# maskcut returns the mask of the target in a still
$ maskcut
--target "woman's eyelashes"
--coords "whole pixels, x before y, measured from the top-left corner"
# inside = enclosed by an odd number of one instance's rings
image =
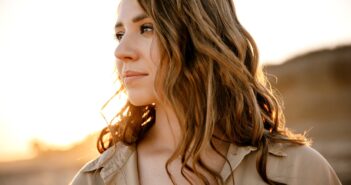
[[[146,32],[153,32],[153,25],[149,23],[145,24],[144,24],[140,26],[140,30],[141,34],[145,33]]]
[[[154,29],[153,26],[153,24],[149,23],[145,23],[147,24],[142,24],[140,27],[140,34],[152,34]],[[115,33],[115,36],[116,40],[120,41],[120,39],[121,41],[125,33],[124,31],[119,31]]]
[[[120,31],[122,32],[117,32],[115,35],[116,40],[120,41],[122,38],[124,34],[124,32]]]

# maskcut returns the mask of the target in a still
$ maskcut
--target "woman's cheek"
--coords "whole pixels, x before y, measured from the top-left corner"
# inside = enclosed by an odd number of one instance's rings
[[[118,61],[116,61],[117,72],[118,74],[117,73],[119,80],[122,80],[122,70],[123,66],[122,62]]]

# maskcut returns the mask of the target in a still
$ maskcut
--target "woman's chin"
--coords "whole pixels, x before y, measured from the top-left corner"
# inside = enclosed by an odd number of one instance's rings
[[[130,98],[128,99],[131,104],[135,106],[142,106],[149,105],[153,103],[153,101],[147,101],[147,99],[141,99],[141,97],[136,97],[138,98]]]

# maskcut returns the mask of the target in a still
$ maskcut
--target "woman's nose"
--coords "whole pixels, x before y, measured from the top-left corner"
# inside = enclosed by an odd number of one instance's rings
[[[123,38],[118,45],[115,50],[115,57],[119,60],[125,62],[130,61],[134,61],[138,59],[138,54],[137,50],[136,43],[132,41],[132,39],[125,36]]]

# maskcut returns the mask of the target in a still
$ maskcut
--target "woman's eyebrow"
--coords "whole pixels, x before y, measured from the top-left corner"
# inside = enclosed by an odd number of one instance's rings
[[[143,13],[142,14],[135,16],[132,20],[133,24],[134,23],[138,22],[144,19],[149,17],[149,16]],[[123,26],[123,23],[122,22],[118,22],[115,24],[115,28],[118,28]]]

